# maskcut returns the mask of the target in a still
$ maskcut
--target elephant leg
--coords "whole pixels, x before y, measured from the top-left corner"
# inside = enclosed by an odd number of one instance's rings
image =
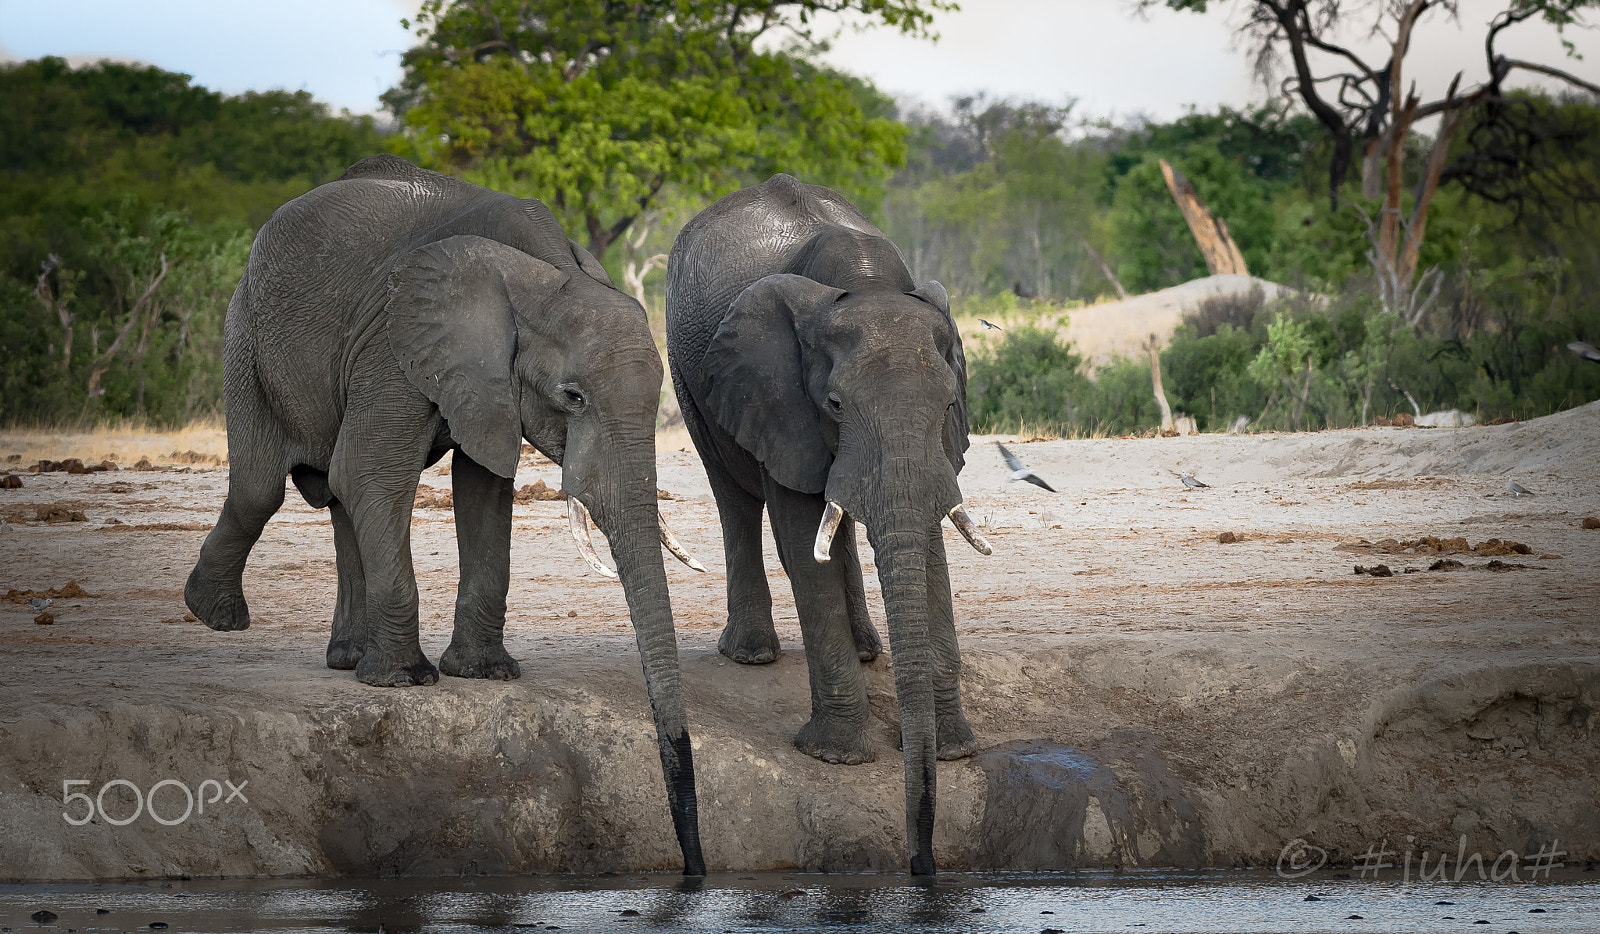
[[[366,607],[366,583],[356,531],[349,512],[339,500],[329,502],[333,527],[338,579],[338,590],[331,635],[326,654],[326,667],[337,670],[355,670],[364,652],[367,642]]]
[[[840,540],[836,537],[832,561],[819,565],[811,553],[825,504],[820,496],[791,491],[768,479],[766,486],[768,509],[781,560],[793,588],[807,658],[812,701],[812,717],[795,738],[796,748],[830,763],[857,764],[877,758],[866,728],[869,713],[863,676],[846,606],[847,583]]]
[[[952,593],[941,526],[936,525],[930,534],[927,570],[929,637],[932,659],[932,675],[937,733],[937,756],[945,760],[957,759],[972,755],[976,749],[975,737],[963,713],[960,692],[960,659],[954,622]]]
[[[243,573],[249,554],[271,516],[281,507],[285,494],[285,477],[288,471],[278,443],[264,439],[258,426],[249,425],[241,406],[230,406],[230,412],[239,411],[228,432],[232,455],[228,491],[220,517],[203,544],[196,564],[187,580],[184,593],[185,603],[194,615],[212,629],[222,631],[244,630],[249,626],[250,617],[242,586]]]
[[[411,556],[410,527],[416,485],[433,433],[425,410],[421,415],[399,411],[404,404],[395,404],[378,426],[373,416],[347,418],[336,445],[330,479],[334,494],[348,509],[364,572],[367,639],[365,649],[355,669],[359,681],[376,686],[428,685],[438,681],[437,668],[422,654],[419,638],[418,593]],[[395,435],[397,425],[413,436]]]
[[[520,677],[520,666],[507,652],[503,643],[510,570],[510,548],[514,479],[497,476],[457,448],[452,461],[452,479],[460,571],[453,637],[439,664],[441,672],[455,677],[509,680]]]
[[[728,608],[727,621],[718,641],[718,652],[742,664],[765,664],[775,661],[781,650],[772,615],[771,598],[763,557],[762,528],[762,501],[726,479],[719,483],[713,470],[708,470],[720,516],[724,543]]]
[[[836,542],[842,542],[841,567],[845,576],[845,601],[853,639],[860,661],[870,662],[877,658],[882,648],[881,639],[870,618],[855,532],[855,521],[847,515],[842,520],[836,536]]]

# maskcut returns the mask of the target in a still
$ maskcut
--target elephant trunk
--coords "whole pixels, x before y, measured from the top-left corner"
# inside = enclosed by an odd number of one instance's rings
[[[875,535],[871,524],[867,527],[876,557],[886,612],[900,715],[905,781],[907,831],[912,874],[932,875],[936,870],[932,847],[936,793],[937,732],[933,684],[933,661],[929,633],[927,566],[928,535],[938,526],[903,528]]]
[[[661,529],[655,497],[656,481],[652,438],[628,447],[642,447],[639,457],[621,453],[614,463],[631,462],[633,469],[612,469],[596,491],[569,490],[569,495],[578,495],[591,506],[596,522],[608,540],[628,604],[644,672],[656,733],[671,816],[684,861],[684,875],[701,876],[706,872],[700,843],[693,759],[675,637],[673,619],[661,547]]]

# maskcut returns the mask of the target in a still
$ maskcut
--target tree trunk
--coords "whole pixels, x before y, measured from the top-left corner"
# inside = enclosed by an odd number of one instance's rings
[[[1121,300],[1128,300],[1129,294],[1106,261],[1092,246],[1085,237],[1082,242],[1085,249],[1098,266],[1105,277],[1112,285]]]
[[[1164,391],[1160,367],[1158,337],[1152,333],[1147,344],[1147,348],[1150,363],[1154,396],[1161,413],[1161,429],[1164,433],[1175,429],[1172,413]]]
[[[1229,233],[1225,221],[1213,217],[1199,198],[1192,185],[1182,173],[1175,170],[1163,158],[1159,163],[1167,184],[1195,239],[1211,274],[1249,274],[1242,254]]]

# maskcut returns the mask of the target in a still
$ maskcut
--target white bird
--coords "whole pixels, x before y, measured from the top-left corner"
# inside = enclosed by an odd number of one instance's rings
[[[49,598],[30,598],[28,602],[31,607],[35,610],[43,610],[53,603],[53,599]]]
[[[1026,481],[1053,493],[1057,491],[1031,469],[1023,465],[1021,461],[1001,443],[995,443],[1010,470],[1009,482]]]
[[[1192,474],[1183,474],[1180,478],[1181,482],[1187,487],[1192,488],[1209,488],[1209,485],[1197,479]]]
[[[1508,479],[1507,488],[1516,498],[1524,495],[1533,496],[1533,492],[1527,489],[1512,479]]]
[[[1580,341],[1575,341],[1568,344],[1568,349],[1582,358],[1593,362],[1600,363],[1600,350],[1588,343]]]
[[[980,324],[986,330],[1004,330],[1003,328],[980,317],[977,319]]]

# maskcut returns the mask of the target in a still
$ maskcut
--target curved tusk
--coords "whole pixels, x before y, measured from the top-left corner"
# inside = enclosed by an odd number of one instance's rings
[[[589,531],[590,519],[588,511],[576,496],[568,496],[568,511],[569,529],[577,545],[580,555],[597,573],[604,577],[615,579],[618,575],[601,561],[596,552]]]
[[[964,504],[959,503],[949,511],[949,517],[956,528],[965,538],[973,548],[983,555],[992,555],[992,547],[985,537],[980,533],[964,508]]]
[[[706,568],[682,547],[658,512],[660,540],[670,553],[685,565],[698,572],[705,572]]]
[[[831,545],[845,514],[844,509],[835,502],[829,501],[820,522],[814,545],[814,558],[818,563],[827,564],[830,560]]]

